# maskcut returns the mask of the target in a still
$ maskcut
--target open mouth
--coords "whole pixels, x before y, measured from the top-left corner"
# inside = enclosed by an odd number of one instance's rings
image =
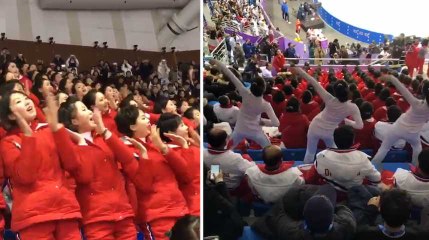
[[[28,106],[26,110],[27,112],[31,112],[33,109],[33,107],[32,106]]]

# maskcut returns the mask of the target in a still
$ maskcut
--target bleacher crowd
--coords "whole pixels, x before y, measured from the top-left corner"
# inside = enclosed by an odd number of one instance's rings
[[[2,185],[0,230],[7,229],[9,234],[16,234],[16,239],[59,239],[63,240],[98,239],[137,239],[137,233],[147,239],[199,239],[200,189],[199,114],[199,66],[194,63],[181,63],[177,68],[170,68],[164,59],[155,67],[150,60],[134,61],[124,60],[120,63],[111,63],[101,60],[90,69],[81,69],[77,56],[71,55],[65,62],[59,54],[48,64],[40,60],[35,63],[28,62],[22,54],[13,57],[5,47],[0,55],[0,132],[0,181]]]

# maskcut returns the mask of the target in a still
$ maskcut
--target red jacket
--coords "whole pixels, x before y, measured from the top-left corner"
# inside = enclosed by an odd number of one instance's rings
[[[286,61],[283,55],[283,54],[279,55],[276,55],[273,60],[272,65],[277,73],[280,72],[281,72],[281,70],[286,63]]]
[[[356,143],[360,143],[359,149],[372,149],[374,146],[374,127],[377,121],[373,119],[371,120],[373,121],[367,120],[366,120],[362,123],[364,123],[364,127],[363,128],[359,130],[355,130],[356,135],[355,136],[355,141]]]
[[[366,101],[371,102],[375,100],[376,98],[375,92],[373,91],[372,91],[368,93],[364,98]]]
[[[303,114],[297,112],[293,113],[286,112],[281,116],[280,121],[279,132],[281,132],[282,137],[282,141],[286,148],[306,148],[307,137],[306,139],[308,128],[310,123],[307,117]]]
[[[116,146],[111,149],[123,149],[123,151],[128,151],[128,148],[118,139],[111,140],[109,139],[105,141],[100,135],[95,135],[92,142],[86,140],[87,146],[75,145],[75,150],[79,156],[79,160],[68,164],[77,167],[71,173],[76,180],[77,185],[76,196],[80,205],[83,218],[82,220],[84,225],[96,222],[107,221],[120,221],[126,218],[134,217],[134,213],[126,193],[124,178],[119,170],[114,154],[109,146],[113,144],[119,144],[123,146]],[[116,134],[112,134],[111,138],[117,138]],[[133,156],[124,156],[130,157],[134,160]]]
[[[117,136],[122,136],[117,129],[117,126],[115,120],[117,113],[115,110],[111,109],[109,109],[106,113],[102,114],[102,119],[105,126],[108,129]]]
[[[78,156],[73,150],[73,144],[66,130],[62,128],[53,134],[50,129],[45,126],[38,128],[33,125],[34,132],[31,137],[24,136],[20,131],[16,129],[8,132],[8,134],[0,143],[0,152],[3,163],[1,164],[4,174],[1,178],[9,178],[13,191],[12,228],[15,232],[35,224],[54,220],[75,219],[79,219],[81,216],[79,205],[73,192],[69,189],[64,170],[75,168],[66,163],[73,162]]]
[[[307,115],[309,121],[311,121],[321,112],[320,107],[319,108],[315,108],[314,110]]]
[[[121,148],[115,149],[121,144],[109,144],[112,148],[113,152],[119,154],[115,157],[121,162],[124,171],[130,179],[135,184],[138,200],[138,208],[139,212],[138,217],[144,222],[148,222],[167,217],[179,218],[189,213],[185,198],[179,188],[179,183],[186,184],[192,180],[189,174],[186,161],[178,154],[170,149],[168,153],[164,156],[152,145],[139,140],[147,150],[148,154],[148,159],[144,159],[137,157],[140,160],[131,159],[129,155],[140,156],[139,151],[130,144],[127,152]],[[108,140],[111,141],[117,141],[116,137]]]
[[[301,113],[307,115],[307,116],[313,111],[316,109],[319,109],[319,105],[318,103],[314,101],[311,101],[307,104],[303,103],[302,102],[300,107],[301,109]]]
[[[379,108],[374,112],[373,116],[376,121],[380,121],[384,120],[383,121],[387,120],[387,108],[388,107],[384,106]]]
[[[404,113],[408,110],[410,106],[409,103],[402,98],[400,98],[397,102],[398,107],[402,110],[403,114]]]
[[[385,101],[383,101],[378,98],[376,98],[376,99],[372,101],[373,109],[375,111],[379,108],[385,106]]]
[[[286,100],[284,101],[283,101],[279,103],[277,103],[273,101],[272,104],[273,109],[277,117],[279,118],[285,110],[287,102]]]
[[[184,149],[179,147],[171,148],[174,152],[175,151],[188,161],[187,164],[187,168],[190,174],[192,179],[190,183],[186,184],[181,183],[179,186],[187,202],[188,207],[191,215],[200,216],[200,149],[194,146],[190,146],[189,149]]]

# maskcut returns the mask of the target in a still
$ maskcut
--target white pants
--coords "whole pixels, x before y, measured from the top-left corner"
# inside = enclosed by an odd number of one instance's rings
[[[387,132],[383,139],[384,139],[377,153],[374,157],[372,161],[375,166],[380,165],[384,159],[390,149],[396,142],[398,140],[402,139],[409,143],[413,149],[412,160],[413,165],[417,165],[418,161],[418,156],[422,150],[421,142],[419,133],[411,133],[397,125],[393,125],[394,127],[392,130]]]
[[[267,146],[271,145],[271,143],[268,138],[266,134],[261,130],[259,131],[248,131],[250,132],[240,131],[234,130],[231,137],[233,141],[233,148],[235,148],[243,139],[247,139],[255,141],[258,144],[263,148]]]
[[[333,134],[333,130],[329,130],[321,129],[314,125],[310,124],[310,125],[307,136],[307,146],[306,153],[304,159],[304,163],[308,164],[313,162],[317,151],[317,147],[319,140],[323,140],[327,148],[336,148],[336,146],[334,142]]]

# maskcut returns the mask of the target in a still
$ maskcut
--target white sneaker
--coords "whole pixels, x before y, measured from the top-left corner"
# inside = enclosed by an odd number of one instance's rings
[[[288,24],[291,24],[291,22],[288,22]]]

